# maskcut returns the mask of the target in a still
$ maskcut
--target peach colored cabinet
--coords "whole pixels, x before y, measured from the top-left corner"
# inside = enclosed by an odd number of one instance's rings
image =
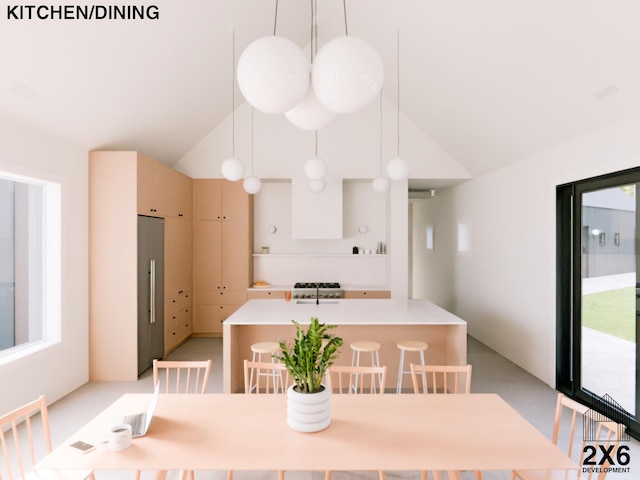
[[[189,177],[172,169],[168,169],[165,185],[166,199],[166,217],[173,217],[191,219],[193,216],[193,192],[192,184],[193,180]]]
[[[189,336],[192,328],[193,293],[193,240],[191,179],[137,151],[91,151],[89,155],[89,287],[90,294],[89,315],[89,378],[96,381],[129,381],[138,379],[137,338],[138,333],[137,264],[137,214],[164,218],[165,234],[165,288],[164,293],[165,316],[165,354]]]
[[[285,299],[285,290],[248,290],[248,299]]]
[[[165,298],[171,298],[183,293],[193,291],[193,224],[191,219],[167,217],[165,220]]]
[[[157,217],[164,217],[166,213],[166,201],[165,188],[169,167],[142,154],[137,153],[137,208],[138,214]]]
[[[183,217],[165,217],[165,343],[164,347],[165,355],[189,338],[193,330],[192,318],[193,302],[193,224],[191,220]]]
[[[391,296],[389,290],[344,290],[343,293],[343,298],[350,299],[389,299]]]
[[[194,256],[195,309],[194,326],[194,334],[222,335],[222,322],[247,301],[247,292],[252,276],[251,272],[252,214],[253,203],[252,197],[243,190],[241,182],[230,182],[218,179],[195,179],[193,183],[194,215]]]

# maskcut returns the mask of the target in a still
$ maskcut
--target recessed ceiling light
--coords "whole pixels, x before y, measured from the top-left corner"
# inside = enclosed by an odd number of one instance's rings
[[[11,87],[10,90],[15,94],[26,99],[31,100],[35,98],[38,94],[34,91],[27,87],[21,84],[14,82]]]
[[[594,93],[593,96],[596,100],[602,100],[607,97],[616,93],[620,90],[618,88],[616,85],[612,84]]]

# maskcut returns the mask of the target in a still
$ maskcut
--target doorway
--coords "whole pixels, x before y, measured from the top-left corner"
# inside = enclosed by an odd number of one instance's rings
[[[640,168],[559,186],[557,192],[557,383],[559,390],[606,415],[625,419],[631,436],[640,437],[640,397],[637,376],[640,356],[638,318],[640,307],[636,293],[639,255],[637,254],[640,229],[637,189],[640,182]]]

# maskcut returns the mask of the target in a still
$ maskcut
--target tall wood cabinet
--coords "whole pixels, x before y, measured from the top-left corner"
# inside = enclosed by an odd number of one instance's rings
[[[241,182],[231,182],[219,179],[193,179],[194,214],[194,261],[195,303],[194,334],[221,335],[223,321],[247,301],[247,290],[252,278],[252,268],[251,255],[253,215],[253,197],[245,192]]]
[[[132,151],[92,151],[89,155],[89,249],[90,261],[89,290],[90,294],[89,337],[90,379],[101,381],[121,381],[137,379],[137,216],[142,215],[164,218],[165,284],[164,293],[164,350],[165,354],[187,338],[192,333],[193,248],[192,179],[138,152]]]

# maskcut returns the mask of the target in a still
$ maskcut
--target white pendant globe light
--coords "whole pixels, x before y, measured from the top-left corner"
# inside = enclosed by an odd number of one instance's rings
[[[286,118],[295,126],[303,130],[313,131],[322,129],[332,123],[337,117],[337,113],[328,109],[319,102],[311,84],[310,84],[306,95],[293,109],[285,113]]]
[[[243,178],[245,171],[245,167],[243,162],[236,158],[232,157],[223,161],[221,167],[221,171],[224,178],[230,181],[237,181]]]
[[[408,178],[410,173],[410,169],[409,162],[406,160],[398,157],[393,159],[388,163],[386,168],[388,177],[393,180],[398,181],[404,180]]]
[[[376,98],[382,87],[384,76],[383,62],[378,53],[366,42],[358,37],[348,36],[343,36],[330,41],[319,51],[312,68],[312,81],[313,89],[320,103],[330,110],[342,114],[354,113],[367,105]]]
[[[316,157],[312,157],[305,162],[304,169],[304,173],[307,179],[312,180],[322,180],[326,175],[328,171],[327,164],[320,158]]]
[[[257,109],[266,113],[277,114],[284,113],[295,107],[306,94],[309,86],[309,63],[302,51],[295,43],[285,38],[273,35],[262,37],[251,43],[242,53],[238,60],[237,73],[238,85],[246,100]]]
[[[250,194],[254,194],[258,193],[261,189],[261,180],[257,177],[253,175],[246,177],[243,182],[243,187],[246,192]]]
[[[326,187],[326,183],[325,180],[321,179],[322,180],[309,180],[308,183],[308,187],[311,192],[315,194],[318,194],[323,193]]]
[[[390,181],[388,177],[381,175],[374,177],[372,182],[372,186],[373,190],[377,193],[385,193],[389,191],[390,185]]]

